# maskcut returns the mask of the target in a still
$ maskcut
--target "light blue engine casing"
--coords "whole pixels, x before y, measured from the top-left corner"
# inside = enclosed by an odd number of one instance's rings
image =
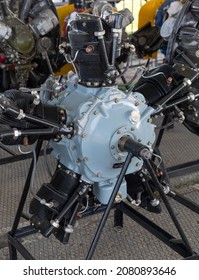
[[[52,155],[58,159],[62,164],[72,171],[81,175],[81,179],[89,183],[93,184],[93,193],[102,204],[107,204],[118,177],[127,154],[126,152],[121,152],[118,147],[118,143],[121,137],[125,135],[129,135],[135,140],[142,143],[151,149],[155,140],[154,125],[151,124],[150,117],[153,109],[147,105],[143,96],[139,93],[125,93],[119,90],[116,86],[112,87],[88,88],[75,82],[75,75],[67,84],[67,88],[61,92],[51,100],[45,100],[45,92],[43,92],[42,98],[44,103],[55,104],[60,107],[64,108],[67,114],[67,123],[72,122],[75,127],[75,135],[70,139],[64,137],[58,142],[51,141],[50,145],[53,149]],[[136,157],[133,157],[126,174],[135,172],[140,170],[143,164],[142,160]],[[124,181],[121,186],[118,196],[122,199],[126,199],[126,182]]]

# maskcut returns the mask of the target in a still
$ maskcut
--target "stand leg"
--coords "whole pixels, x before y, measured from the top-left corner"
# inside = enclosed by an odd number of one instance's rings
[[[11,259],[17,259],[17,254],[16,245],[15,247],[16,243],[11,241],[15,239],[13,239],[9,238],[10,235],[13,238],[15,238],[17,229],[21,218],[22,217],[22,213],[26,200],[27,196],[29,191],[32,173],[34,166],[34,159],[33,159],[29,170],[25,184],[21,197],[19,205],[17,211],[12,228],[10,232],[8,233],[8,241],[10,256]],[[38,161],[38,157],[42,146],[43,141],[42,140],[38,140],[36,148],[36,158]]]
[[[86,258],[86,260],[90,260],[92,257],[96,248],[98,240],[99,240],[101,234],[107,220],[109,214],[111,210],[116,196],[118,192],[122,182],[127,170],[129,165],[131,161],[132,155],[133,154],[129,153],[128,154],[125,161],[114,188],[110,198],[106,209],[101,220],[90,248]]]
[[[16,246],[13,246],[10,242],[10,240],[8,243],[10,260],[17,260],[17,251],[15,247]]]
[[[122,230],[123,228],[123,212],[119,209],[115,209],[114,212],[114,225],[115,229]]]

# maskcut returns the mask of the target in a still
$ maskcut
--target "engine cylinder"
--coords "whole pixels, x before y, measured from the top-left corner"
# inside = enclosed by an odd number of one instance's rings
[[[30,220],[34,225],[44,236],[48,237],[51,233],[50,229],[52,228],[51,221],[57,213],[59,213],[77,188],[79,184],[79,175],[69,170],[62,167],[59,167],[52,178],[51,182],[47,184],[43,184],[33,200],[31,201],[29,211],[32,215]],[[71,212],[63,219],[69,219]],[[45,201],[47,204],[41,204],[41,200]],[[53,207],[48,207],[47,205],[51,204]]]

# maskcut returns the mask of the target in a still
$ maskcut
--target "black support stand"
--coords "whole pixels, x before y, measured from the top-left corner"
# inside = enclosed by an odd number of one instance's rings
[[[103,229],[104,227],[111,209],[115,208],[114,222],[114,226],[122,228],[123,226],[123,215],[126,215],[143,227],[169,247],[186,259],[199,259],[199,255],[193,251],[185,234],[167,199],[167,198],[155,178],[150,165],[147,160],[145,162],[146,166],[155,182],[158,186],[161,197],[168,211],[173,222],[181,237],[181,240],[179,240],[137,211],[126,202],[121,202],[117,204],[113,205],[114,199],[127,170],[132,155],[129,153],[118,178],[118,180],[112,193],[111,197],[107,206],[103,206],[99,208],[99,211],[89,211],[84,213],[84,216],[89,216],[99,212],[104,211],[103,217],[100,222],[94,238],[86,258],[88,260],[92,258]],[[25,248],[21,242],[21,239],[37,232],[37,231],[34,227],[30,226],[19,228],[19,224],[27,197],[29,191],[32,173],[33,172],[34,160],[32,160],[22,195],[11,231],[8,234],[8,240],[10,256],[10,260],[16,260],[18,251],[24,259],[33,260],[34,258],[29,251]],[[168,195],[193,211],[199,214],[199,205],[196,204],[177,194],[174,195],[172,191]],[[38,160],[42,145],[43,140],[38,140],[36,148],[36,159]]]

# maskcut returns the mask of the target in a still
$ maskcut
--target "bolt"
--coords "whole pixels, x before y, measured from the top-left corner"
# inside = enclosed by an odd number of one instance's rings
[[[121,157],[118,157],[119,162],[121,159]]]
[[[100,113],[98,111],[94,111],[94,115],[98,115]]]
[[[83,159],[84,162],[87,162],[88,160],[87,156],[86,158],[85,156]]]
[[[173,79],[172,77],[168,77],[167,79],[167,83],[170,84],[172,83]]]
[[[111,149],[114,149],[116,147],[113,145],[112,144]]]
[[[137,162],[136,165],[138,167],[142,164],[139,162]]]
[[[85,50],[87,54],[88,53],[93,53],[94,49],[94,46],[90,45],[88,46],[87,46]]]
[[[121,133],[119,129],[117,132],[117,134],[120,134]]]

